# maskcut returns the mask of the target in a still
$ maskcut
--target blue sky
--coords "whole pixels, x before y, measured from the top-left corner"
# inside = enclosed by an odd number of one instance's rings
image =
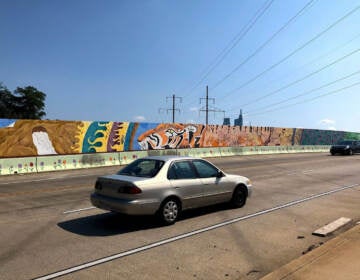
[[[360,1],[296,0],[246,0],[150,1],[38,0],[0,0],[0,81],[12,91],[18,86],[31,85],[46,93],[46,118],[66,120],[95,120],[161,122],[172,122],[170,96],[183,97],[177,100],[175,122],[205,123],[205,113],[198,110],[204,109],[206,84],[209,88],[210,106],[211,111],[223,111],[209,113],[209,124],[221,124],[224,116],[230,117],[232,124],[242,108],[245,125],[329,129],[360,132],[360,72]]]

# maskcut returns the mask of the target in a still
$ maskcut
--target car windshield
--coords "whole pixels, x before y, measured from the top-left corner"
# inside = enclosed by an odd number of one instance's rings
[[[337,144],[340,145],[352,145],[353,141],[341,141]]]
[[[164,161],[153,159],[138,159],[133,162],[122,169],[116,174],[121,175],[123,175],[139,177],[146,177],[150,178],[156,176],[164,164]]]

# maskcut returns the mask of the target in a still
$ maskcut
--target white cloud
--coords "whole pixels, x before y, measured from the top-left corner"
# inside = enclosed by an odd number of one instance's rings
[[[333,125],[337,122],[334,120],[328,119],[324,119],[322,120],[318,123],[325,125]]]
[[[134,119],[135,122],[143,122],[147,119],[143,116],[135,116]]]
[[[320,120],[319,123],[320,124],[324,126],[326,128],[324,129],[331,130],[336,130],[336,127],[334,126],[336,123],[336,121],[335,120],[327,119],[322,119],[324,120]]]

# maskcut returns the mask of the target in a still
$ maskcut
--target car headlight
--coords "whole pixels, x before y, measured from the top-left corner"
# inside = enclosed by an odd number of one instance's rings
[[[247,186],[248,185],[252,185],[252,183],[250,179],[249,179],[247,180],[246,181]]]
[[[100,190],[102,189],[102,186],[100,182],[98,180],[95,185],[95,189]]]
[[[349,149],[351,147],[348,145],[347,144],[346,149]]]

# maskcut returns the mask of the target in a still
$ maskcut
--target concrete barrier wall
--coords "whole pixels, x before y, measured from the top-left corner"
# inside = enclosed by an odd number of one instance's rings
[[[360,133],[320,130],[289,128],[214,125],[170,123],[149,123],[81,121],[37,120],[0,120],[0,158],[9,158],[45,156],[51,155],[55,156],[81,154],[130,152],[135,151],[149,151],[158,150],[162,153],[168,154],[171,149],[176,150],[184,148],[211,148],[210,150],[194,151],[202,156],[208,156],[208,153],[216,155],[219,151],[225,154],[234,153],[226,147],[239,147],[243,153],[248,154],[262,146],[272,147],[281,146],[330,145],[340,140],[347,139],[360,140]],[[264,153],[270,151],[262,149]]]
[[[0,175],[18,174],[31,173],[38,172],[37,169],[37,158],[35,157],[28,157],[24,158],[10,158],[0,159]]]
[[[316,145],[311,146],[267,146],[245,147],[200,148],[188,149],[151,150],[147,151],[139,151],[112,153],[100,153],[73,155],[64,155],[29,157],[9,158],[0,158],[0,175],[20,174],[42,172],[57,171],[75,169],[100,167],[105,166],[117,166],[129,164],[136,159],[150,155],[173,155],[190,156],[203,158],[210,157],[223,157],[230,156],[253,155],[292,153],[323,152],[328,152],[331,146]]]

